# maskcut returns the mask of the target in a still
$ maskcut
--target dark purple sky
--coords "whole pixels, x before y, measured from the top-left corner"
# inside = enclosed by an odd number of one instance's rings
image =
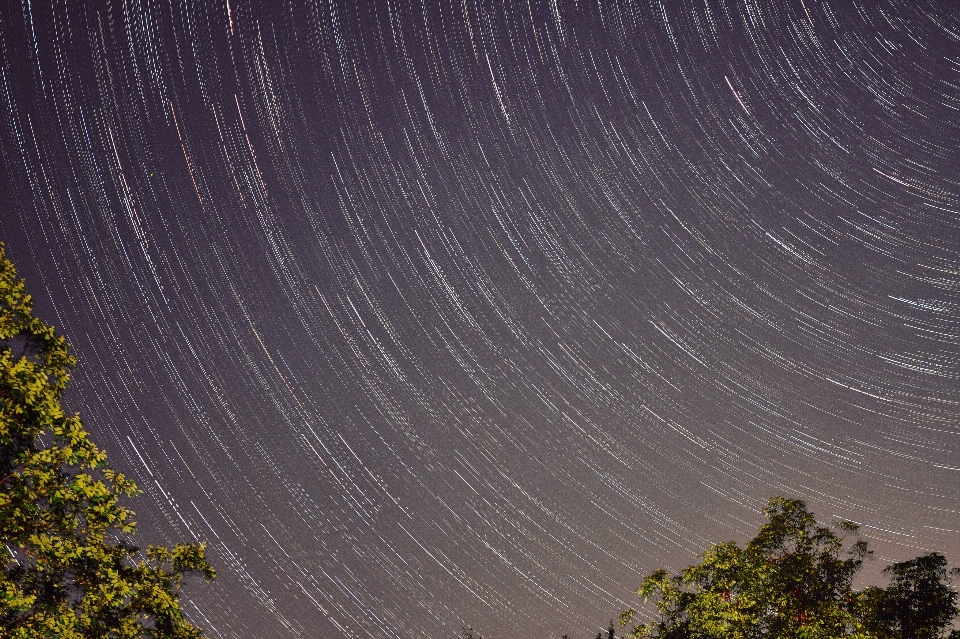
[[[768,496],[803,497],[823,520],[854,519],[879,553],[869,570],[934,549],[960,562],[960,14],[956,2],[481,0],[283,2],[143,0],[17,2],[0,2],[0,234],[47,318],[67,333],[81,359],[69,402],[113,458],[147,493],[135,503],[145,540],[208,539],[220,578],[214,585],[190,584],[185,607],[211,637],[452,637],[469,624],[489,638],[590,636],[637,597],[630,594],[653,568],[681,568],[710,542],[751,537]]]

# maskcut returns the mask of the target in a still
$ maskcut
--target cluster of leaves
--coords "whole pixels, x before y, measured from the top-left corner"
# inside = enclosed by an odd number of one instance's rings
[[[768,521],[759,529],[759,534],[742,548],[733,542],[715,544],[704,552],[702,562],[673,575],[661,569],[646,578],[637,593],[656,607],[658,619],[653,622],[633,626],[629,634],[633,639],[827,639],[942,639],[958,614],[956,594],[949,585],[945,558],[936,552],[885,568],[892,581],[887,588],[872,587],[859,591],[853,590],[853,580],[869,553],[866,541],[858,540],[847,548],[846,539],[856,534],[857,526],[851,522],[839,522],[839,533],[820,525],[802,501],[778,497],[771,500],[765,510]],[[633,625],[635,610],[621,612],[620,626]],[[960,639],[960,631],[951,631],[948,639]]]
[[[194,638],[202,635],[184,616],[177,598],[184,574],[197,571],[209,580],[216,576],[204,555],[204,545],[184,544],[173,548],[151,547],[144,554],[127,540],[135,530],[131,511],[118,502],[139,492],[133,482],[108,467],[105,454],[92,443],[78,415],[67,416],[59,403],[76,362],[65,339],[50,326],[32,315],[32,301],[0,242],[0,537],[8,557],[0,576],[0,635],[12,638],[54,637],[73,638]]]

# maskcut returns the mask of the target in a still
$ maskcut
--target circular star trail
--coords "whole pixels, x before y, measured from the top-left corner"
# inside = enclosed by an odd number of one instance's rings
[[[851,518],[879,552],[872,569],[932,549],[960,559],[960,11],[950,2],[501,0],[250,2],[13,0],[0,4],[0,234],[37,300],[38,311],[67,334],[81,360],[68,403],[144,494],[135,504],[143,538],[154,541],[206,539],[221,577],[211,586],[190,582],[184,607],[211,637],[453,637],[467,624],[491,637],[591,635],[636,599],[631,593],[646,572],[688,564],[710,542],[749,537],[768,496],[804,498],[822,519]]]

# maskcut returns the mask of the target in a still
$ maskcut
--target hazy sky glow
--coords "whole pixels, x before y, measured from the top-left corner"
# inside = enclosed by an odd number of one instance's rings
[[[844,1],[505,0],[350,1],[13,0],[0,2],[0,234],[38,302],[38,311],[68,334],[81,360],[69,401],[121,468],[146,491],[135,507],[146,540],[208,539],[220,578],[213,586],[190,585],[186,609],[211,637],[451,637],[470,624],[489,638],[591,636],[624,606],[647,571],[685,566],[709,542],[750,536],[769,495],[803,497],[821,517],[857,520],[884,563],[936,549],[960,563],[960,20],[957,3]]]

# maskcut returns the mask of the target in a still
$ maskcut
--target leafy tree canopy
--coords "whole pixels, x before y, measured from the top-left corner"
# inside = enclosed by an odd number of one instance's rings
[[[143,553],[128,541],[135,528],[132,511],[120,505],[119,500],[139,493],[133,482],[108,467],[105,454],[92,443],[78,415],[66,415],[59,401],[76,362],[64,337],[32,314],[32,300],[0,242],[0,536],[8,556],[0,576],[0,636],[22,639],[38,637],[87,638],[197,638],[202,633],[185,618],[177,599],[184,574],[196,571],[211,581],[216,574],[204,557],[205,545],[181,544],[171,549],[153,546]]]
[[[859,591],[853,590],[853,579],[871,552],[864,540],[855,540],[857,524],[841,520],[836,530],[820,525],[803,501],[776,497],[764,509],[767,521],[743,548],[732,541],[711,546],[703,554],[702,561],[673,575],[662,569],[646,577],[637,593],[656,607],[656,620],[634,626],[635,610],[621,612],[620,626],[632,627],[628,634],[634,639],[944,639],[960,639],[960,631],[950,631],[951,622],[959,615],[956,592],[949,586],[946,559],[936,552],[890,566],[884,571],[892,580],[887,588],[872,587]]]

